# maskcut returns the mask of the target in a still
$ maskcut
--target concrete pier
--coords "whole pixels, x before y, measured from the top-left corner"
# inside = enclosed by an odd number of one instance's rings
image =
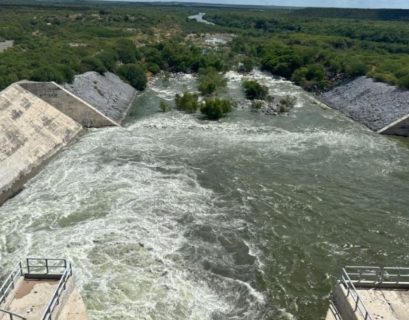
[[[363,267],[350,267],[344,270],[339,282],[334,289],[329,309],[326,316],[326,320],[409,320],[409,268],[391,268]]]
[[[1,286],[0,295],[0,320],[7,320],[11,319],[24,320],[88,320],[88,316],[86,308],[82,299],[75,285],[70,263],[63,259],[27,259],[26,263],[19,263],[17,267],[12,271]],[[41,271],[39,271],[39,264],[41,264]]]

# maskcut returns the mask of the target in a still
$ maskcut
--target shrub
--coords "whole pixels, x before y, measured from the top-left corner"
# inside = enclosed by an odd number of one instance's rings
[[[183,111],[190,113],[195,113],[200,107],[200,103],[198,99],[200,97],[196,94],[187,92],[182,95],[177,94],[175,97],[176,108]]]
[[[30,78],[30,80],[37,81],[54,81],[58,83],[60,83],[64,82],[64,78],[60,71],[50,66],[46,66],[35,70],[32,74]]]
[[[168,103],[163,100],[161,100],[160,103],[159,107],[160,107],[161,112],[167,112],[171,110],[171,108]]]
[[[219,74],[216,70],[212,68],[207,68],[209,69],[201,69],[199,72],[199,86],[198,88],[200,92],[204,95],[209,95],[213,93],[217,90],[223,87],[225,87],[227,82],[223,75]]]
[[[118,41],[116,45],[116,49],[118,56],[119,59],[124,63],[135,63],[140,57],[140,55],[136,48],[134,44],[131,40],[123,39]]]
[[[158,64],[154,63],[149,63],[147,66],[147,68],[150,72],[154,74],[158,74],[161,70]]]
[[[368,71],[368,66],[360,61],[355,59],[351,59],[353,60],[347,62],[345,68],[345,72],[349,75],[354,77],[359,76],[365,75]]]
[[[246,73],[252,71],[253,67],[254,69],[254,64],[251,58],[246,58],[242,60],[239,65],[238,71],[242,73]]]
[[[146,74],[144,68],[139,65],[135,64],[126,64],[121,66],[120,66],[117,71],[118,75],[125,80],[129,82],[132,86],[138,90],[143,90],[146,88],[147,80]]]
[[[105,50],[97,55],[96,57],[100,60],[106,69],[110,71],[114,71],[116,66],[117,56],[114,50]]]
[[[324,81],[325,77],[325,70],[321,65],[312,64],[298,69],[294,72],[291,79],[297,84],[301,86],[306,89],[319,88],[324,87],[325,83]]]
[[[280,99],[279,106],[279,112],[282,113],[287,112],[295,106],[296,102],[296,98],[288,95]]]
[[[257,81],[248,80],[244,80],[242,85],[244,89],[246,98],[251,100],[255,100],[255,99],[259,100],[263,100],[267,97],[268,93],[268,88],[259,84]]]
[[[215,99],[207,99],[201,108],[201,113],[205,115],[208,119],[213,120],[217,120],[224,116],[229,112],[232,110],[232,105],[231,101],[217,98],[213,98]]]
[[[401,88],[409,89],[409,75],[407,75],[405,76],[400,79],[399,79],[398,83]]]
[[[83,59],[81,63],[81,69],[84,71],[95,71],[101,74],[102,74],[107,71],[107,70],[102,62],[98,58],[94,57],[88,57],[84,59]]]

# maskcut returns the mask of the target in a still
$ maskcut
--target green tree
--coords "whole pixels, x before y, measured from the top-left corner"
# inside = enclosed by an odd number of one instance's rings
[[[140,55],[138,51],[136,49],[135,44],[130,40],[126,39],[122,39],[117,42],[116,47],[117,52],[119,60],[126,64],[133,63],[135,63],[139,58],[140,60]]]
[[[398,83],[401,88],[409,89],[409,74],[405,76],[398,80]]]
[[[200,92],[204,95],[209,95],[213,93],[217,90],[221,88],[226,86],[227,81],[222,74],[220,74],[213,68],[209,68],[205,69],[201,69],[199,72],[199,84],[198,88]]]
[[[231,101],[223,99],[215,98],[211,99],[206,99],[200,110],[202,114],[204,114],[208,119],[213,120],[217,120],[223,117],[232,110],[232,105]]]
[[[102,62],[98,58],[94,57],[87,57],[83,59],[81,63],[81,67],[82,71],[95,71],[101,74],[102,74],[107,71],[107,70]]]
[[[147,77],[144,68],[139,65],[135,64],[126,64],[120,66],[117,71],[118,75],[125,80],[129,82],[132,86],[138,90],[143,90],[146,88],[147,82]]]
[[[268,88],[264,86],[259,84],[257,81],[250,80],[246,80],[244,81],[243,81],[242,85],[244,89],[246,98],[251,100],[255,100],[255,99],[259,100],[263,100],[267,97],[268,93]]]
[[[62,74],[56,68],[49,66],[45,66],[38,69],[34,70],[30,78],[30,80],[37,81],[54,81],[58,83],[60,83],[64,82],[64,78]]]
[[[199,101],[199,96],[196,94],[187,92],[182,95],[177,94],[175,97],[175,101],[176,107],[179,111],[180,110],[190,113],[195,113],[201,107],[201,103]]]

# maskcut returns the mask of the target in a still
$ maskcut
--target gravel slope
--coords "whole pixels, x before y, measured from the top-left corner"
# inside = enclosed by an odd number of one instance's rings
[[[138,92],[131,86],[123,81],[115,74],[108,72],[103,75],[96,72],[87,72],[83,74],[75,76],[75,79],[72,84],[64,84],[65,88],[92,105],[108,117],[119,123],[124,119],[135,97]]]
[[[360,77],[348,83],[337,87],[332,90],[320,95],[320,99],[335,109],[339,110],[353,119],[365,125],[375,131],[380,130],[394,121],[408,114],[409,114],[409,91],[400,89],[396,87],[383,83],[374,81],[373,79],[365,77]]]

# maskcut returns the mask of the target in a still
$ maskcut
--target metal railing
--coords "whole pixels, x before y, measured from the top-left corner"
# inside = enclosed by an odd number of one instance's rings
[[[66,287],[68,279],[72,275],[72,271],[71,264],[64,260],[65,268],[65,269],[61,277],[58,285],[41,319],[42,320],[52,320],[52,314],[56,306],[59,304],[61,296]]]
[[[9,319],[10,320],[16,320],[14,319],[21,320],[27,320],[27,319],[19,315],[12,312],[6,310],[0,309],[0,313],[3,313],[8,315]]]
[[[359,295],[356,289],[354,284],[345,268],[344,269],[343,267],[340,281],[344,286],[347,291],[347,293],[346,297],[350,296],[353,300],[353,304],[354,312],[358,313],[362,316],[364,320],[373,320],[365,306],[363,301]]]
[[[0,288],[0,304],[5,302],[10,291],[14,289],[17,281],[22,276],[37,279],[50,277],[59,279],[58,285],[49,302],[41,320],[52,320],[52,314],[58,304],[59,304],[61,296],[66,287],[68,280],[72,274],[72,269],[71,265],[67,260],[63,259],[31,258],[27,258],[24,266],[22,262],[19,262],[8,276]],[[27,319],[10,311],[0,309],[0,313],[4,313],[8,315],[10,320],[25,320]]]
[[[354,282],[355,286],[363,285],[367,285],[380,286],[384,285],[409,286],[409,268],[401,267],[383,267],[361,266],[346,266],[345,271],[348,275],[350,279]]]
[[[4,303],[5,302],[7,297],[11,290],[13,290],[18,279],[19,278],[23,275],[23,271],[22,264],[20,261],[13,269],[7,277],[0,288],[0,304]]]
[[[68,262],[64,259],[59,259],[37,258],[26,258],[26,264],[24,268],[26,272],[23,274],[32,276],[49,275],[58,275],[56,276],[62,275],[67,268]]]

